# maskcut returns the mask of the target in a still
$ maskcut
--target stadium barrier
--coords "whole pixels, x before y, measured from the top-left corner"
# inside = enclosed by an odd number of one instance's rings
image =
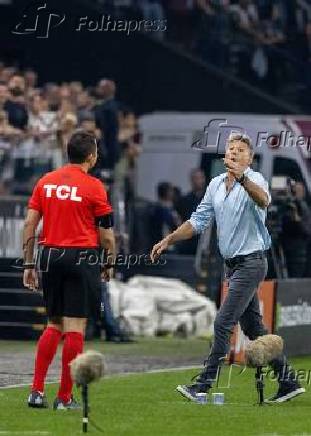
[[[8,197],[0,197],[0,258],[12,258],[20,257],[22,254],[22,231],[25,215],[26,217],[27,197]]]
[[[278,280],[277,285],[277,297],[275,330],[277,334],[283,337],[285,345],[285,351],[287,355],[311,355],[311,343],[310,339],[311,327],[311,279],[294,279]]]

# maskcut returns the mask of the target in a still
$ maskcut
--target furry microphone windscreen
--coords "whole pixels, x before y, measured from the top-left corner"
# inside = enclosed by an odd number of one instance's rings
[[[246,348],[245,353],[246,362],[247,366],[253,367],[266,366],[270,362],[281,355],[283,351],[283,339],[277,335],[269,334],[267,335],[261,336],[254,341],[250,341]]]
[[[104,363],[104,359],[102,354],[96,351],[89,350],[77,356],[70,364],[71,368],[71,375],[73,380],[78,386],[88,384],[99,379],[104,376],[105,367]]]

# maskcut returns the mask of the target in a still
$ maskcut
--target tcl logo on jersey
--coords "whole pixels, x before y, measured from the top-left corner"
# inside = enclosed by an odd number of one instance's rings
[[[67,185],[57,185],[47,184],[43,186],[46,191],[46,195],[47,199],[52,197],[52,192],[56,191],[55,192],[55,194],[58,199],[63,200],[69,199],[73,201],[80,202],[82,201],[82,197],[78,196],[77,193],[77,187],[71,187]]]

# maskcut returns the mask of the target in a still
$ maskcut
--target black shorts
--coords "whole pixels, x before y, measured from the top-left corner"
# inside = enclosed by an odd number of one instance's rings
[[[47,314],[49,318],[56,317],[73,317],[78,318],[99,317],[101,298],[101,278],[100,271],[99,252],[97,249],[83,248],[67,248],[43,247],[39,256],[38,268],[40,274]]]

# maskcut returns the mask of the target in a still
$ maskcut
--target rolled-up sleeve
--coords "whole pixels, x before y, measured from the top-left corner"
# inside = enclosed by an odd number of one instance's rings
[[[215,214],[212,202],[210,187],[208,186],[205,194],[201,202],[198,206],[196,210],[192,214],[189,220],[188,220],[194,229],[195,233],[201,233],[210,225],[214,218]]]
[[[250,180],[262,188],[267,195],[268,197],[269,205],[271,202],[271,196],[269,191],[269,187],[268,183],[261,174],[257,172],[253,172],[253,173],[249,175],[247,174]]]

